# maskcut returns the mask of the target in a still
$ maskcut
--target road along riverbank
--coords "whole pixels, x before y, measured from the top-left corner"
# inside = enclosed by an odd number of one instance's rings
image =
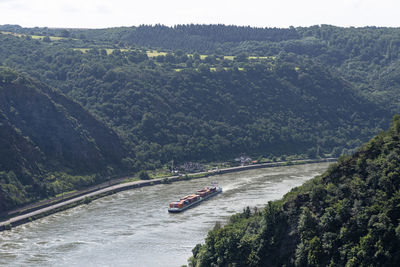
[[[241,212],[248,206],[253,210],[262,211],[268,202],[279,199],[293,188],[326,171],[330,163],[317,163],[248,170],[189,180],[183,180],[168,184],[161,184],[124,191],[95,200],[88,205],[81,205],[11,229],[0,233],[0,266],[8,267],[21,266],[39,267],[48,266],[83,266],[87,267],[108,266],[144,266],[165,267],[182,266],[192,254],[191,250],[199,243],[203,243],[207,234],[217,223],[222,226],[228,222],[231,215]],[[172,214],[167,211],[170,202],[174,201],[185,195],[195,192],[216,180],[223,189],[222,193],[183,213]]]
[[[261,168],[268,168],[291,165],[307,164],[325,162],[332,162],[336,161],[336,158],[330,158],[326,159],[302,160],[287,162],[266,163],[262,164],[256,164],[245,166],[241,166],[211,171],[191,174],[183,176],[173,176],[165,178],[130,182],[113,185],[91,192],[85,192],[78,196],[68,199],[64,199],[51,205],[36,209],[36,210],[12,217],[4,221],[0,222],[0,231],[8,230],[16,226],[36,220],[54,213],[84,204],[89,204],[92,200],[119,192],[141,187],[164,183],[168,183],[185,180],[196,179],[209,176],[242,171]]]

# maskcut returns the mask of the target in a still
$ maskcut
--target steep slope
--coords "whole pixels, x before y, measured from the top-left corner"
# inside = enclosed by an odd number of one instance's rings
[[[22,193],[31,194],[33,198],[50,193],[56,193],[45,178],[52,172],[60,172],[72,175],[89,175],[102,173],[111,168],[122,168],[122,159],[127,156],[127,151],[117,134],[95,119],[79,105],[41,83],[32,80],[9,69],[0,67],[0,120],[1,124],[0,143],[1,152],[0,171],[4,177],[0,182],[2,193],[8,192],[8,196],[12,199],[13,190],[6,184],[14,184]],[[20,204],[25,201],[21,199],[15,203],[7,203],[11,206]],[[32,192],[25,192],[28,188]]]
[[[178,25],[171,27],[160,25],[142,25],[138,27],[124,27],[104,29],[69,29],[70,34],[76,36],[83,36],[100,44],[108,43],[117,44],[122,48],[141,46],[166,51],[179,49],[191,53],[227,55],[238,55],[245,53],[254,56],[275,56],[281,53],[293,53],[311,58],[338,72],[371,99],[385,104],[395,112],[400,112],[398,87],[399,81],[399,74],[400,28],[375,27],[347,28],[328,25],[317,25],[309,27],[271,28],[257,28],[228,25],[192,25]],[[62,36],[63,29],[37,28],[33,29],[19,27],[14,25],[2,25],[0,29],[28,34],[32,32],[38,34]]]
[[[35,183],[33,174],[42,175],[41,164],[44,164],[44,158],[39,149],[27,138],[21,135],[21,132],[12,125],[5,116],[1,110],[0,112],[0,189],[0,213],[14,206],[22,204],[28,200],[29,198],[24,186],[37,186],[31,189],[37,191],[39,196],[44,191],[38,187],[39,183]]]
[[[312,156],[320,146],[320,153],[341,153],[344,148],[353,148],[371,137],[390,115],[381,108],[357,94],[349,84],[312,62],[302,61],[289,62],[277,59],[272,66],[262,64],[256,65],[248,64],[239,69],[231,69],[210,71],[206,68],[190,69],[180,72],[164,70],[138,70],[129,65],[119,67],[108,71],[112,76],[107,74],[98,79],[91,79],[92,75],[86,72],[70,73],[69,94],[79,101],[86,104],[88,109],[110,122],[113,126],[123,130],[136,145],[136,149],[146,162],[156,159],[166,162],[172,160],[212,160],[233,157],[242,152],[251,153],[292,154],[309,152]]]
[[[196,246],[192,260],[195,266],[229,265],[248,266],[396,266],[400,260],[400,135],[400,117],[396,116],[389,130],[378,135],[356,152],[353,156],[342,157],[337,164],[332,165],[326,173],[291,191],[280,201],[270,202],[262,212],[251,213],[249,209],[240,214],[234,215],[223,229],[217,227],[209,233],[205,244]]]
[[[391,116],[382,105],[377,105],[359,95],[353,86],[319,64],[309,59],[284,54],[266,59],[253,60],[195,59],[178,52],[162,58],[149,58],[140,50],[125,51],[115,50],[110,55],[104,50],[90,50],[85,53],[65,48],[62,44],[41,42],[1,34],[0,60],[6,65],[24,71],[68,95],[94,114],[102,119],[127,138],[135,151],[134,165],[138,168],[149,168],[160,167],[173,159],[177,162],[196,160],[224,160],[235,157],[242,152],[266,156],[288,154],[307,154],[315,157],[317,153],[339,155],[343,150],[352,149],[372,137]]]

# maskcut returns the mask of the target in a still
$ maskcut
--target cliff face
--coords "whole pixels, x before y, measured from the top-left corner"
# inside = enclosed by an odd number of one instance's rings
[[[127,151],[118,135],[83,109],[80,105],[72,101],[43,84],[30,79],[9,69],[0,68],[0,171],[3,177],[0,181],[2,190],[0,194],[8,196],[22,194],[27,198],[45,193],[47,185],[43,177],[50,172],[63,172],[73,175],[81,175],[99,173],[107,169],[107,166],[121,168],[121,160],[127,155]],[[10,205],[5,205],[3,200],[1,210],[8,206],[23,203],[22,199]],[[17,194],[9,193],[12,191],[21,191]],[[13,184],[13,188],[6,186]]]
[[[44,158],[39,149],[35,147],[33,143],[29,139],[22,136],[21,131],[17,130],[9,121],[2,111],[0,111],[0,149],[1,153],[0,170],[10,171],[11,170],[24,169],[31,170],[36,172],[40,171],[38,165],[38,164],[43,163]]]
[[[197,245],[193,252],[192,263],[196,266],[211,266],[215,264],[219,266],[236,265],[241,266],[396,266],[400,259],[400,118],[396,116],[389,131],[380,134],[362,147],[353,155],[340,158],[338,163],[333,165],[322,175],[311,180],[302,186],[294,189],[281,200],[269,203],[263,211],[251,214],[250,209],[233,216],[225,227],[215,229],[208,234],[204,245]]]

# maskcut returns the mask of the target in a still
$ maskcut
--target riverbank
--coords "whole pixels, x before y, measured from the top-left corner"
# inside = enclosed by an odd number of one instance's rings
[[[173,182],[200,178],[215,175],[261,168],[266,168],[291,165],[306,164],[325,162],[333,162],[337,160],[334,158],[330,158],[328,159],[306,160],[302,160],[287,162],[266,163],[262,164],[256,164],[245,166],[234,167],[206,172],[196,173],[183,176],[174,176],[158,179],[130,182],[113,185],[97,190],[90,192],[86,191],[79,195],[74,195],[74,197],[70,199],[64,199],[46,206],[36,207],[36,210],[8,218],[7,220],[0,222],[0,231],[11,229],[11,228],[49,215],[54,213],[84,204],[89,204],[92,200],[105,196],[130,189],[164,183],[169,183]]]

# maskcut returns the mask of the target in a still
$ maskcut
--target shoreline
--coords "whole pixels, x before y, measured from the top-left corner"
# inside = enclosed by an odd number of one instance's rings
[[[123,191],[146,186],[150,186],[158,184],[197,179],[216,175],[249,170],[263,168],[268,168],[284,166],[300,165],[327,162],[335,162],[338,158],[325,158],[327,159],[300,160],[285,162],[266,163],[243,166],[233,167],[212,171],[208,171],[190,174],[183,176],[172,176],[163,178],[130,182],[115,184],[97,190],[95,189],[82,192],[69,198],[62,199],[54,203],[47,204],[29,209],[26,213],[11,217],[4,221],[0,221],[0,231],[10,230],[14,227],[20,225],[42,218],[55,213],[75,207],[82,204],[87,204],[96,199]]]

